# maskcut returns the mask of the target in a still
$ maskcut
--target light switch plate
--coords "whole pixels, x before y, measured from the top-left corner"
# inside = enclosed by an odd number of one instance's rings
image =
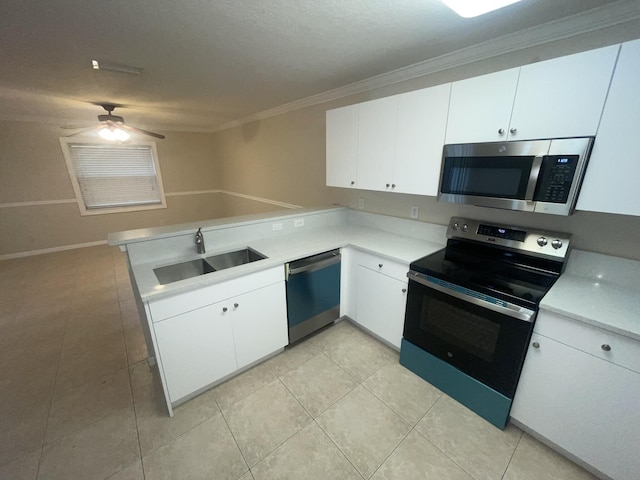
[[[419,218],[418,217],[418,206],[411,206],[410,213],[410,218],[415,219]]]
[[[304,219],[295,219],[294,223],[294,227],[303,227],[304,225]]]
[[[272,230],[275,231],[279,231],[283,229],[282,223],[274,223],[272,226]]]

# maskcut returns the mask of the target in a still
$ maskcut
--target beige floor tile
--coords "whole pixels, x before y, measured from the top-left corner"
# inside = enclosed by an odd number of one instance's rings
[[[132,393],[134,402],[140,402],[141,400],[155,397],[160,398],[164,395],[160,378],[156,367],[150,367],[147,361],[142,361],[129,366]]]
[[[170,442],[192,428],[219,413],[219,409],[210,390],[174,409],[174,417],[169,417],[165,401],[163,396],[151,397],[142,400],[134,404],[135,406],[138,432],[142,454],[146,455],[150,452]]]
[[[398,353],[392,350],[363,332],[357,330],[337,337],[332,343],[325,345],[324,350],[330,358],[340,365],[345,370],[359,381],[363,381],[379,369],[390,364],[398,363],[399,359]]]
[[[408,435],[371,478],[375,480],[421,480],[425,479],[442,480],[473,480],[473,478],[421,435],[414,430]]]
[[[124,331],[124,335],[125,347],[127,355],[127,360],[130,366],[146,359],[148,355],[145,337],[141,326],[139,324],[133,327],[129,326],[125,326]]]
[[[315,418],[323,411],[341,398],[358,385],[357,381],[327,357],[323,352],[283,376],[281,380],[307,411]]]
[[[53,388],[57,366],[57,361],[52,360],[50,363],[38,368],[25,370],[23,364],[17,366],[20,368],[13,368],[11,363],[5,364],[4,370],[0,376],[0,411],[7,414],[15,410],[22,409],[28,405],[45,402],[51,399],[53,392]]]
[[[444,394],[418,424],[416,428],[441,450],[478,480],[497,480],[501,479],[514,452],[522,432],[513,426],[509,424],[505,430],[500,430],[476,414]]]
[[[137,459],[134,463],[122,470],[110,476],[106,480],[145,480],[141,459]]]
[[[38,471],[38,467],[41,454],[41,449],[39,448],[32,453],[17,459],[7,464],[0,466],[0,480],[36,480]]]
[[[103,479],[115,473],[132,464],[140,455],[136,430],[134,413],[132,408],[117,413],[109,417],[103,419],[81,431],[64,437],[55,442],[45,446],[43,450],[38,480],[52,480],[57,479],[72,480],[79,479],[84,480]]]
[[[221,409],[224,410],[251,394],[259,390],[270,383],[278,380],[267,364],[262,363],[214,388],[214,395]]]
[[[7,463],[22,456],[29,454],[42,445],[44,437],[49,407],[49,400],[38,404],[29,405],[24,408],[8,412],[0,412],[0,465]]]
[[[304,341],[292,347],[287,347],[283,352],[269,360],[266,363],[276,375],[280,377],[322,352],[322,350],[311,342],[307,341]]]
[[[124,337],[121,323],[118,317],[115,321],[111,320],[107,322],[95,323],[79,327],[75,327],[69,324],[65,333],[61,356],[63,358],[75,355],[85,354],[102,349],[105,344],[110,344],[124,342]]]
[[[221,480],[234,480],[249,470],[222,416],[219,414],[188,431],[168,444],[154,451],[143,458],[145,476],[146,480],[171,480],[175,479],[206,480],[212,479]]]
[[[60,392],[66,390],[78,387],[90,381],[120,370],[127,367],[127,362],[124,344],[124,339],[120,338],[102,344],[98,346],[93,350],[84,350],[77,354],[61,358],[56,379],[56,391]]]
[[[255,480],[296,480],[300,479],[311,480],[338,479],[343,480],[361,480],[362,478],[352,465],[324,433],[314,421],[288,440],[254,467],[252,471]]]
[[[442,395],[442,392],[398,363],[394,363],[380,369],[363,382],[364,386],[411,425],[415,425]]]
[[[582,468],[549,448],[530,436],[523,433],[522,437],[504,476],[504,480],[594,480],[597,478]]]
[[[296,433],[312,420],[296,400],[279,381],[269,384],[256,392],[237,402],[227,409],[223,409],[223,413],[247,463],[251,467],[274,450],[279,445]]]
[[[385,459],[397,446],[411,429],[410,425],[403,420],[366,389],[359,386],[322,414],[315,420],[365,478],[369,478]]]
[[[45,439],[45,443],[49,443],[65,435],[79,431],[101,419],[110,416],[118,411],[132,406],[132,401],[128,369],[125,368],[117,372],[93,380],[73,389],[54,395],[51,406]]]
[[[237,480],[255,480],[253,475],[252,475],[251,471],[248,471]]]

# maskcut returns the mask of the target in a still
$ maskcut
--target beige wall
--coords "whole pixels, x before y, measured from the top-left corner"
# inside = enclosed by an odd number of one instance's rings
[[[325,113],[328,109],[413,90],[559,56],[617,43],[638,37],[640,26],[638,22],[498,57],[345,98],[288,113],[217,133],[215,137],[216,158],[220,161],[224,189],[246,194],[265,197],[304,206],[338,203],[357,208],[359,198],[364,198],[366,211],[408,218],[411,205],[419,206],[419,220],[446,225],[450,217],[456,215],[491,221],[572,233],[575,248],[640,259],[640,250],[636,247],[640,236],[640,217],[577,212],[573,216],[567,217],[495,210],[479,207],[437,203],[432,197],[332,188],[325,186]]]
[[[170,196],[169,194],[221,189],[220,167],[213,157],[213,138],[211,134],[164,132],[167,138],[156,142],[167,202],[167,208],[129,213],[81,216],[76,203],[32,205],[19,205],[23,202],[48,202],[58,200],[75,199],[59,140],[65,131],[53,125],[23,122],[0,122],[0,256],[106,240],[109,232],[194,221],[224,216],[224,194],[217,193]]]

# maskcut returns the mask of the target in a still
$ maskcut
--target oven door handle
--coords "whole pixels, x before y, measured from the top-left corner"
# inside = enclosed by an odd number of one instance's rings
[[[487,295],[479,294],[488,299],[494,300],[497,303],[463,293],[465,291],[473,292],[463,287],[458,287],[445,281],[440,281],[438,278],[436,282],[429,280],[430,277],[411,270],[406,274],[409,279],[427,287],[441,292],[472,304],[527,322],[532,322],[536,312],[518,305],[494,298]],[[450,285],[458,288],[451,288],[446,285]]]

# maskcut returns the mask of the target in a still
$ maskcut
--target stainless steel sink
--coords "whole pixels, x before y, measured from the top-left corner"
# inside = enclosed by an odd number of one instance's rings
[[[248,247],[243,249],[212,256],[206,258],[206,261],[216,270],[220,270],[256,261],[267,258],[267,257],[256,251]]]
[[[248,247],[239,250],[211,256],[204,259],[197,259],[157,268],[153,270],[160,284],[162,285],[229,268],[264,259],[267,257]]]
[[[203,259],[198,259],[189,261],[154,269],[154,272],[160,284],[162,285],[190,278],[215,271],[213,267]]]

